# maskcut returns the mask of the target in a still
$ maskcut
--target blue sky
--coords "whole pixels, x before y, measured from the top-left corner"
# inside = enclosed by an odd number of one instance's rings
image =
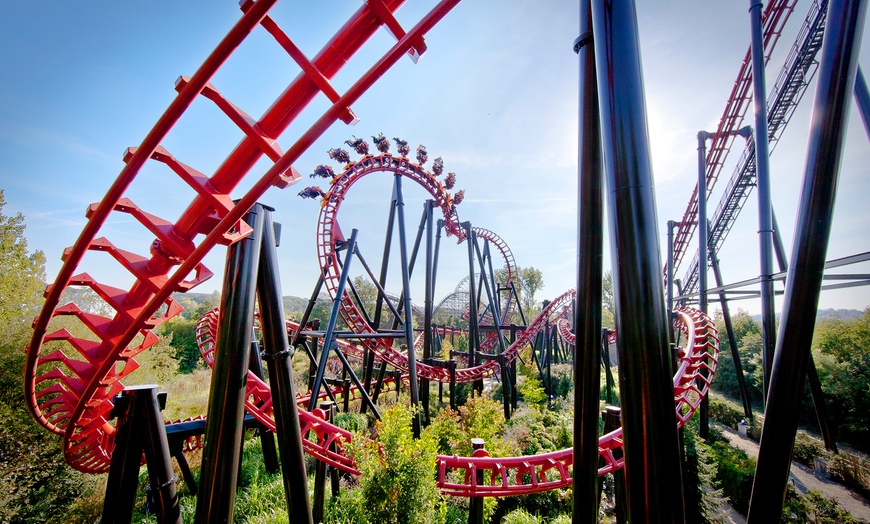
[[[426,38],[429,49],[417,65],[403,58],[353,106],[361,121],[354,128],[337,123],[294,164],[306,180],[283,191],[272,189],[261,201],[276,208],[284,233],[280,256],[284,292],[300,296],[309,295],[317,277],[314,237],[319,205],[295,197],[316,165],[329,162],[325,151],[353,135],[367,138],[380,132],[427,146],[431,158],[441,156],[467,194],[459,217],[497,233],[510,245],[519,265],[540,268],[546,285],[537,298],[553,298],[574,285],[576,258],[577,59],[570,47],[577,34],[577,1],[463,0]],[[47,277],[52,282],[60,267],[62,250],[74,242],[84,224],[87,205],[99,201],[122,167],[122,151],[140,142],[175,95],[173,84],[178,75],[191,75],[241,14],[235,1],[191,1],[61,2],[13,2],[0,20],[0,97],[0,185],[8,202],[5,211],[25,214],[30,247],[47,253]],[[665,221],[681,219],[696,179],[696,132],[715,128],[749,42],[747,2],[637,2],[660,231],[664,250]],[[254,117],[263,113],[299,70],[262,29],[257,29],[212,81],[225,96]],[[828,259],[870,250],[868,195],[870,148],[859,117],[852,114]],[[210,175],[242,135],[208,100],[199,99],[163,143],[180,160]],[[789,249],[803,169],[813,87],[771,157],[774,206]],[[314,55],[361,3],[356,0],[284,1],[271,14],[309,57]],[[371,264],[379,260],[390,185],[382,180],[356,186],[342,212],[344,230],[359,226],[364,253]],[[753,195],[719,255],[727,282],[757,276],[757,213]],[[148,211],[174,221],[193,196],[156,167],[143,169],[127,196]],[[394,40],[381,30],[332,82],[342,93]],[[146,255],[152,236],[120,218],[108,221],[101,234],[126,249]],[[449,292],[466,273],[464,248],[447,243],[439,271],[438,298]],[[800,0],[772,60],[767,79],[770,88],[810,4]],[[122,288],[131,278],[101,254],[87,255],[80,269]],[[823,293],[821,307],[864,308],[870,303],[868,288]],[[277,140],[285,149],[327,107],[322,96]],[[405,27],[411,27],[435,2],[411,0],[397,15]],[[205,261],[218,275],[195,290],[209,292],[220,287],[224,251],[218,248]],[[741,152],[734,148],[709,204],[714,208]],[[415,231],[422,199],[408,188],[407,221]],[[741,301],[733,306],[757,312],[757,301]],[[865,266],[848,272],[869,272]]]

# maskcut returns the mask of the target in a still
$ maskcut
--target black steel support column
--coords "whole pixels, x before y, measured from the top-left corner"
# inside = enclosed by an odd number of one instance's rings
[[[195,522],[201,524],[232,522],[243,433],[244,403],[250,346],[250,335],[253,330],[255,295],[263,226],[263,210],[261,205],[255,204],[245,217],[245,221],[252,229],[251,234],[228,248],[222,291],[217,343],[211,380],[204,447],[196,509]]]
[[[308,411],[312,411],[316,406],[319,395],[320,389],[323,384],[324,376],[329,354],[335,341],[334,333],[341,302],[347,281],[353,253],[356,247],[356,239],[358,230],[353,229],[350,237],[345,246],[346,252],[345,259],[334,299],[333,306],[324,337],[323,347],[315,379],[311,390]]]
[[[423,363],[431,364],[433,345],[432,321],[434,288],[433,275],[433,252],[434,200],[428,200],[423,204],[426,216],[425,251],[425,276],[423,334]],[[429,420],[429,405],[430,401],[429,386],[429,379],[420,379],[420,400],[422,404],[423,423],[428,426]]]
[[[264,424],[259,423],[257,427],[257,432],[260,438],[265,468],[267,472],[272,474],[277,473],[280,469],[278,455],[274,435]],[[256,376],[261,379],[265,379],[260,354],[260,346],[257,340],[252,335],[251,350],[249,354],[249,370]]]
[[[699,260],[698,264],[699,274],[699,309],[706,314],[708,310],[708,282],[707,278],[709,234],[707,223],[707,187],[706,164],[706,140],[712,138],[712,134],[705,131],[699,131],[697,135],[698,147],[698,187],[697,191],[698,209],[697,215],[699,246]],[[709,399],[706,395],[701,402],[699,412],[699,435],[703,438],[709,437]]]
[[[813,355],[810,354],[808,365],[807,382],[810,388],[811,395],[819,426],[825,445],[826,449],[835,453],[837,452],[837,448],[835,430],[831,426],[825,401],[825,396],[821,386]],[[780,272],[788,271],[788,265],[779,228],[777,222],[775,212],[772,214],[774,229],[775,250]]]
[[[719,291],[720,304],[729,344],[733,364],[734,363],[736,375],[745,417],[751,421],[753,417],[751,404],[737,345],[734,329],[726,294],[724,291]],[[711,247],[710,260],[717,288],[723,286],[723,281],[717,257]]]
[[[328,466],[325,461],[318,460],[316,464],[314,485],[313,520],[314,524],[318,524],[323,521],[325,498],[325,486]],[[327,414],[327,422],[333,423],[333,414],[335,410],[335,403],[331,401],[326,401],[321,403],[319,407]]]
[[[674,297],[673,293],[674,289],[674,230],[678,223],[670,219],[667,223],[667,278],[666,301],[666,305],[669,317],[669,323],[670,327],[669,332],[671,336],[671,342],[673,342],[673,329],[672,325],[674,316]]]
[[[484,524],[484,498],[480,496],[474,496],[469,498],[469,515],[468,524]],[[474,452],[484,449],[485,441],[480,438],[471,438],[472,448],[472,454],[474,457]],[[476,477],[475,481],[479,485],[485,482],[484,471],[479,469],[476,473]]]
[[[469,322],[468,345],[468,366],[472,367],[478,364],[479,339],[478,328],[478,309],[477,294],[475,290],[474,251],[474,244],[476,235],[473,230],[470,222],[467,221],[460,224],[466,230],[466,240],[468,251],[469,277]],[[473,389],[482,392],[483,388],[483,384],[482,380],[478,380],[473,383]]]
[[[870,91],[868,87],[860,65],[859,65],[856,77],[854,97],[859,109],[860,115],[868,138],[870,138]]]
[[[590,0],[580,0],[579,35],[573,47],[579,58],[578,206],[577,277],[574,313],[575,354],[574,361],[574,399],[573,448],[574,458],[573,483],[573,523],[597,524],[599,503],[598,446],[598,421],[600,397],[600,373],[599,360],[603,288],[603,170],[601,154],[601,139]]]
[[[785,496],[803,388],[812,342],[817,306],[821,288],[850,106],[866,12],[866,1],[831,0],[821,55],[805,169],[777,347],[771,378],[771,384],[747,522],[751,524],[779,521]]]
[[[407,349],[410,398],[412,407],[417,408],[419,404],[419,391],[416,367],[416,351],[414,345],[413,322],[412,306],[410,290],[410,271],[407,247],[404,213],[404,203],[402,187],[402,175],[395,174],[394,199],[396,203],[396,207],[399,231],[400,254],[402,273],[402,278],[404,305],[404,326]],[[416,439],[420,436],[421,428],[421,418],[419,413],[415,413],[412,418],[413,433]]]
[[[768,129],[762,19],[762,0],[750,0],[751,42],[754,109],[755,113],[754,128],[754,137],[756,157],[756,173],[758,193],[760,260],[760,281],[762,324],[763,389],[765,399],[769,388],[770,375],[776,343],[776,330],[772,260],[773,238],[773,228],[772,224]]]
[[[280,456],[289,519],[295,523],[313,523],[307,481],[304,452],[291,363],[292,351],[288,342],[279,272],[275,229],[270,209],[263,207],[264,221],[257,285],[264,353],[264,357],[268,360],[268,368]]]
[[[116,439],[109,471],[101,523],[130,523],[138,484],[141,458],[144,450],[149,477],[149,492],[155,506],[158,523],[182,523],[176,488],[176,476],[173,471],[169,446],[164,423],[160,414],[162,409],[156,385],[145,385],[126,388],[120,395],[116,396],[112,416],[118,418]]]
[[[619,361],[619,380],[625,447],[625,461],[628,520],[632,522],[683,522],[681,462],[673,403],[673,385],[670,370],[668,323],[662,279],[663,270],[659,250],[654,188],[649,148],[635,5],[633,1],[610,2],[596,0],[592,3],[597,78],[601,117],[601,131],[608,196],[613,267]]]

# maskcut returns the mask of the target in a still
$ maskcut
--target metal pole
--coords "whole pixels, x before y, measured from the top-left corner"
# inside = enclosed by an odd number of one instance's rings
[[[425,260],[425,277],[423,335],[423,361],[427,364],[431,364],[433,344],[432,322],[434,289],[433,276],[433,251],[434,201],[430,199],[424,203],[424,210],[426,217]],[[423,423],[429,425],[429,379],[420,379],[420,398],[423,408]]]
[[[347,241],[345,247],[347,251],[345,259],[337,288],[332,310],[324,337],[323,348],[320,357],[320,361],[310,395],[310,399],[307,410],[312,411],[316,406],[320,389],[322,385],[329,354],[335,341],[334,334],[335,326],[349,272],[350,265],[356,244],[357,229],[353,229],[350,237]]]
[[[597,524],[600,498],[598,494],[598,423],[600,396],[600,372],[599,361],[603,289],[603,169],[601,153],[601,135],[593,34],[591,0],[580,0],[579,36],[573,45],[579,59],[578,211],[577,220],[577,275],[574,314],[575,354],[573,371],[575,380],[573,438],[574,465],[572,518],[574,523]]]
[[[763,392],[766,400],[769,385],[771,368],[776,344],[776,333],[772,259],[773,231],[771,208],[771,191],[770,180],[768,130],[762,18],[762,0],[749,0],[750,8],[753,92],[755,116],[754,124],[755,128],[754,138],[756,157],[756,173],[758,192],[760,257],[760,280],[762,328]]]
[[[654,189],[648,139],[635,5],[633,1],[615,2],[596,0],[592,3],[597,78],[601,117],[601,131],[608,196],[616,310],[616,323],[619,357],[619,379],[624,437],[628,520],[632,522],[683,522],[681,461],[673,402],[673,385],[670,370],[668,322],[662,278],[663,273],[659,249]]]
[[[278,472],[280,468],[277,450],[274,435],[264,424],[259,423],[257,427],[257,432],[260,438],[265,468],[267,472],[273,474]],[[260,379],[264,379],[264,375],[260,353],[260,346],[258,341],[254,338],[252,333],[251,350],[249,354],[249,370]]]
[[[400,255],[401,262],[405,320],[404,325],[408,356],[409,388],[411,404],[414,408],[419,407],[419,391],[416,367],[416,353],[414,345],[413,324],[413,317],[411,307],[410,281],[404,213],[404,203],[402,187],[402,174],[395,174],[395,197],[399,231]],[[421,426],[420,413],[415,413],[412,418],[413,434],[416,439],[420,436]]]
[[[713,134],[700,130],[697,135],[698,147],[698,188],[697,192],[698,208],[697,216],[699,237],[699,309],[706,314],[708,310],[708,298],[707,294],[708,286],[707,278],[708,262],[708,250],[707,203],[706,148],[706,140],[712,138]],[[699,411],[699,436],[706,439],[709,434],[709,400],[706,396],[702,399]]]
[[[720,290],[719,295],[720,303],[732,358],[734,365],[744,411],[744,415],[751,421],[753,417],[749,395],[741,362],[737,346],[736,336],[734,330],[726,293]],[[711,252],[710,260],[717,288],[723,286],[723,280],[716,254]]]
[[[313,492],[314,494],[313,507],[313,520],[314,524],[318,524],[323,521],[325,498],[325,487],[327,471],[327,463],[321,460],[316,460],[314,486]],[[331,412],[334,403],[330,401],[320,403],[320,408],[329,415]]]
[[[478,320],[477,295],[475,291],[474,253],[474,243],[476,240],[476,234],[472,229],[471,222],[466,221],[460,224],[466,231],[466,240],[468,251],[469,277],[469,322],[468,345],[468,363],[469,367],[477,366],[478,361],[477,354],[479,347]],[[473,389],[482,392],[483,385],[482,380],[474,381]]]
[[[821,433],[827,449],[836,453],[837,449],[835,431],[831,426],[824,398],[824,393],[821,386],[813,356],[811,353],[808,363],[807,381],[810,388],[817,419]],[[788,267],[787,259],[775,213],[772,214],[774,229],[775,251],[780,271],[787,271]]]
[[[484,524],[484,498],[481,496],[474,496],[469,498],[469,515],[468,524]],[[477,451],[484,449],[485,440],[479,438],[471,438],[472,448],[472,455],[475,456]],[[484,471],[478,470],[474,479],[477,485],[484,483]]]
[[[747,520],[749,524],[778,521],[782,513],[802,394],[812,342],[815,318],[822,282],[851,100],[866,11],[866,1],[831,0],[821,56],[804,176],[788,275],[778,342],[776,350],[764,426]]]
[[[859,109],[861,118],[864,125],[865,131],[870,139],[870,90],[869,90],[861,67],[859,66],[857,71],[854,96]]]
[[[291,363],[292,351],[288,343],[279,271],[275,229],[270,208],[263,207],[264,214],[263,235],[257,284],[264,353],[264,357],[269,360],[268,370],[272,392],[272,398],[280,455],[288,514],[293,522],[313,522],[308,491],[304,452]]]
[[[201,524],[220,522],[232,522],[243,433],[244,404],[250,347],[250,335],[253,329],[255,294],[263,226],[263,207],[256,203],[243,219],[252,227],[251,235],[229,246],[223,281],[218,337],[211,380],[199,491],[196,507],[195,522]]]

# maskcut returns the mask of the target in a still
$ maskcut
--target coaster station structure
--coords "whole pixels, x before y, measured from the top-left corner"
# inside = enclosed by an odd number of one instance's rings
[[[701,180],[708,190],[693,193],[665,272],[659,254],[634,3],[580,1],[580,36],[575,43],[581,73],[578,211],[578,279],[576,288],[549,303],[540,316],[511,331],[511,277],[495,282],[492,251],[499,251],[510,271],[509,249],[494,233],[457,220],[458,195],[448,193],[437,169],[425,170],[426,157],[408,158],[409,151],[367,153],[353,163],[347,154],[333,158],[346,165],[327,191],[308,189],[323,200],[316,238],[321,275],[313,299],[323,286],[335,303],[325,331],[311,329],[305,321],[288,329],[283,317],[276,259],[277,240],[269,209],[256,202],[271,186],[288,187],[302,178],[292,164],[334,121],[356,122],[351,105],[404,54],[416,59],[426,48],[424,37],[460,0],[442,0],[412,28],[404,30],[394,16],[399,0],[367,0],[315,57],[309,60],[268,14],[276,0],[242,1],[242,16],[194,75],[176,82],[177,96],[139,146],[128,151],[122,171],[103,199],[89,208],[87,224],[75,244],[65,252],[63,266],[35,323],[25,371],[25,399],[34,418],[64,439],[64,457],[75,469],[112,476],[104,520],[127,520],[143,451],[162,522],[180,520],[169,458],[180,446],[205,442],[202,483],[198,488],[196,521],[231,520],[242,427],[256,425],[273,430],[278,438],[291,518],[311,522],[302,450],[341,470],[356,472],[342,445],[354,436],[328,423],[328,412],[315,406],[322,395],[359,398],[368,409],[376,410],[366,377],[340,389],[325,387],[327,360],[334,355],[353,378],[347,356],[359,356],[370,378],[377,363],[398,369],[414,403],[429,392],[423,381],[476,382],[497,372],[510,385],[509,362],[550,323],[575,347],[575,435],[574,448],[543,456],[492,458],[481,449],[472,457],[439,457],[439,485],[445,493],[473,497],[514,495],[574,485],[575,522],[597,521],[597,475],[625,466],[628,518],[656,522],[683,520],[677,430],[704,399],[718,358],[713,327],[704,314],[675,308],[661,277],[680,262],[693,229],[703,220],[701,203],[710,192],[748,104],[749,67],[762,68],[795,4],[774,0],[765,9],[753,2],[756,37],[702,167]],[[856,50],[863,26],[865,2],[830,2],[819,67],[816,107],[827,119],[812,130],[801,217],[790,266],[783,324],[771,364],[768,421],[777,419],[777,427],[764,433],[749,519],[765,522],[778,517],[796,421],[796,402],[788,387],[804,380],[809,350],[806,304],[817,303],[824,254],[833,199],[817,200],[818,193],[834,195],[844,118],[855,82]],[[181,311],[171,294],[192,289],[213,275],[201,260],[219,244],[228,246],[222,309],[201,321],[197,335],[214,370],[207,419],[162,425],[157,387],[126,388],[138,366],[135,358],[158,340],[152,330]],[[414,182],[429,194],[413,252],[425,243],[424,312],[432,312],[437,244],[441,230],[467,244],[469,265],[469,349],[464,369],[438,361],[431,352],[437,332],[429,315],[418,338],[411,312],[410,274],[415,265],[408,251],[402,186]],[[337,222],[339,208],[353,184],[364,176],[384,171],[394,176],[388,228],[399,230],[401,287],[398,301],[389,300],[384,276],[373,275],[353,232],[347,237]],[[222,96],[210,80],[258,25],[268,32],[302,70],[258,120]],[[244,137],[209,176],[177,159],[161,144],[199,95],[211,100],[239,129]],[[613,256],[622,426],[598,437],[603,188],[608,187]],[[152,215],[124,195],[145,165],[163,165],[191,188],[192,200],[174,221]],[[329,82],[381,25],[398,40],[342,95]],[[121,249],[100,234],[107,220],[120,214],[131,216],[155,236],[147,257]],[[77,270],[86,252],[104,252],[134,277],[128,290],[116,288]],[[311,393],[297,398],[288,361],[291,345],[309,350],[314,376]],[[103,317],[59,301],[69,286],[90,287],[114,312]],[[321,117],[297,138],[280,137],[312,99],[322,93],[331,103]],[[369,315],[347,277],[350,266],[359,264],[379,291],[374,313]],[[267,384],[250,339],[258,300],[269,379]],[[670,341],[672,316],[687,337],[676,367]],[[66,316],[94,336],[82,337],[51,325],[53,317]],[[247,188],[239,185],[265,156],[272,162]],[[379,325],[384,306],[392,315],[390,327]],[[307,340],[322,338],[320,354]],[[277,145],[278,137],[290,144],[285,151]],[[389,265],[386,246],[381,271]],[[336,328],[339,316],[348,332]]]

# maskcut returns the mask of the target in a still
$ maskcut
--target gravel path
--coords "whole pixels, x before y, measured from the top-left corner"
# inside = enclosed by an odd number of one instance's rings
[[[870,503],[860,495],[853,492],[841,485],[830,480],[817,477],[814,471],[800,464],[793,462],[790,473],[790,481],[799,492],[805,493],[809,490],[822,492],[827,497],[836,500],[841,508],[849,512],[853,517],[870,522]],[[758,444],[750,439],[742,436],[730,428],[718,426],[733,446],[743,450],[751,457],[757,458],[758,452]],[[736,523],[746,522],[737,512],[732,512],[732,517]]]

